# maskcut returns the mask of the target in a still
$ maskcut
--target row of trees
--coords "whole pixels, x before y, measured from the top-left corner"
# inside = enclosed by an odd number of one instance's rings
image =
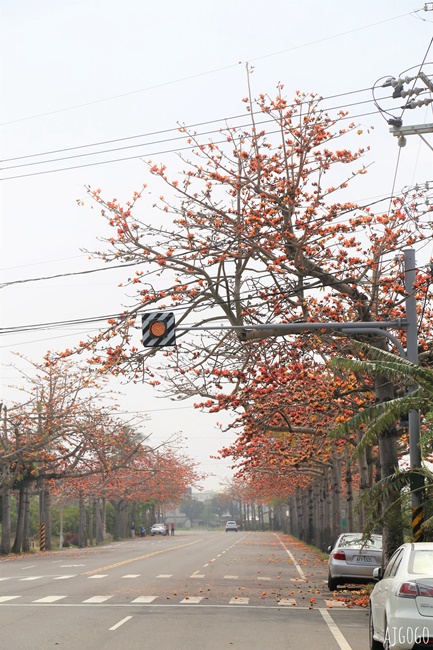
[[[144,375],[169,396],[196,398],[198,408],[232,413],[231,428],[238,434],[235,443],[221,450],[221,455],[233,457],[239,479],[260,498],[282,497],[287,503],[300,490],[311,491],[317,482],[324,482],[336,503],[343,491],[345,503],[369,489],[376,481],[393,475],[407,449],[407,429],[401,421],[393,422],[359,447],[365,424],[359,423],[336,439],[329,432],[373,403],[388,404],[405,386],[380,373],[373,377],[357,369],[329,366],[333,357],[355,358],[359,354],[351,339],[331,330],[305,334],[302,322],[358,322],[393,321],[405,317],[405,294],[402,250],[411,247],[421,255],[432,234],[429,209],[419,189],[403,196],[387,197],[382,210],[356,203],[348,192],[360,191],[368,147],[351,151],[343,141],[354,142],[361,132],[343,110],[332,116],[322,111],[318,97],[298,93],[290,104],[279,87],[276,97],[245,98],[249,126],[227,127],[216,142],[201,142],[193,131],[187,135],[194,154],[170,174],[164,165],[148,162],[150,175],[165,186],[150,212],[145,204],[140,211],[141,191],[123,206],[117,199],[104,199],[100,188],[87,190],[113,231],[103,250],[93,253],[108,263],[136,262],[136,270],[127,284],[135,297],[129,308],[96,337],[82,343],[79,349],[91,351],[91,363],[107,372],[122,373],[132,381]],[[166,350],[155,364],[154,350],[143,350],[137,343],[136,320],[141,311],[172,309],[181,328],[176,348]],[[417,267],[415,289],[419,307],[418,324],[421,365],[432,362],[432,311],[429,296],[431,277],[427,263]],[[399,503],[392,518],[398,525],[384,528],[385,558],[404,538]],[[385,351],[391,346],[387,338],[371,333],[354,337]],[[275,323],[300,323],[298,335],[280,338]],[[335,504],[332,535],[342,527]],[[366,518],[362,506],[353,525],[362,526]],[[206,330],[186,333],[188,323]],[[336,479],[341,462],[346,463],[342,479]],[[405,346],[405,333],[395,332]]]
[[[107,502],[111,504],[114,512],[113,534],[115,538],[125,537],[129,532],[131,522],[138,519],[139,510],[145,503],[151,519],[155,519],[155,505],[177,505],[191,485],[195,485],[200,478],[194,462],[174,450],[172,440],[159,447],[151,447],[142,430],[143,422],[132,418],[127,421],[116,416],[116,405],[110,402],[115,396],[107,391],[107,379],[67,360],[48,354],[41,364],[34,364],[35,375],[26,385],[27,400],[8,407],[2,405],[2,423],[0,437],[0,485],[2,530],[0,553],[28,551],[31,543],[30,509],[31,497],[37,495],[39,502],[39,534],[42,548],[51,549],[51,515],[53,502],[60,506],[76,503],[79,511],[77,531],[79,545],[84,546],[90,541],[102,542],[106,529]],[[17,499],[15,530],[11,531],[11,499],[15,494]]]

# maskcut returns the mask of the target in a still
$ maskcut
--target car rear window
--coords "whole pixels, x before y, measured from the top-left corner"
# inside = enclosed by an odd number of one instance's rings
[[[410,563],[409,571],[412,573],[417,573],[421,574],[433,572],[433,551],[427,550],[415,550],[412,555]]]

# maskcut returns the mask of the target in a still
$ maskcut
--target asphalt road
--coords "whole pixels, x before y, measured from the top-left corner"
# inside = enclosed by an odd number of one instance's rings
[[[177,532],[175,536],[138,538],[97,548],[40,554],[0,561],[0,647],[10,650],[48,649],[75,650],[124,650],[157,648],[161,650],[242,650],[297,649],[304,646],[330,650],[364,650],[368,648],[368,622],[366,609],[358,607],[349,608],[326,589],[326,565],[302,545],[282,534],[255,532],[250,533],[192,532]]]

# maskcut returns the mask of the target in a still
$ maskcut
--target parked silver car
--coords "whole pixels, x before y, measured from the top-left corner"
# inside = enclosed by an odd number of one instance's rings
[[[363,541],[363,533],[344,533],[338,537],[333,547],[329,547],[328,572],[328,589],[333,592],[339,585],[343,585],[350,583],[365,583],[374,581],[373,572],[376,567],[380,567],[382,563],[382,535],[372,535],[370,539]]]

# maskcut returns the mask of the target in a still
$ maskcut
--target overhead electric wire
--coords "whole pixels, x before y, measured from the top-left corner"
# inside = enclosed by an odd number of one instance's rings
[[[415,11],[385,19],[381,21],[364,26],[358,27],[352,30],[315,40],[305,44],[296,45],[286,49],[252,58],[245,62],[239,61],[237,63],[231,64],[193,75],[170,81],[154,85],[146,88],[119,94],[109,97],[51,111],[36,115],[20,118],[6,122],[0,123],[0,127],[15,123],[47,116],[109,101],[159,88],[204,76],[236,67],[243,63],[253,62],[259,60],[279,55],[330,40],[392,21],[415,14],[422,10]]]
[[[171,153],[177,153],[185,151],[192,150],[198,146],[197,144],[192,144],[187,146],[164,150],[162,151],[146,152],[133,156],[129,156],[107,160],[93,162],[80,165],[74,165],[70,166],[21,174],[0,178],[1,181],[13,180],[23,178],[74,170],[84,168],[139,159],[143,159],[144,157],[165,155]],[[351,120],[376,114],[376,110],[371,112],[344,117],[339,120]],[[215,145],[226,143],[226,139],[225,140],[211,142]],[[271,135],[275,133],[280,133],[280,130],[268,132],[266,135]],[[97,153],[92,155],[98,155]]]
[[[18,160],[67,152],[81,149],[106,145],[126,141],[133,139],[153,137],[153,136],[167,134],[174,132],[179,132],[180,128],[191,130],[200,127],[221,122],[227,122],[250,117],[250,113],[246,112],[238,115],[213,119],[187,125],[179,126],[125,137],[101,141],[54,150],[47,151],[13,157],[0,160],[1,163],[12,162]],[[372,88],[366,88],[353,91],[331,95],[327,97],[321,97],[319,101],[325,101],[359,93],[370,91]],[[366,103],[371,100],[344,105],[337,107],[339,108]],[[299,105],[308,104],[310,100],[300,101]],[[291,103],[290,107],[294,107],[296,105]],[[322,110],[332,110],[328,108]]]

